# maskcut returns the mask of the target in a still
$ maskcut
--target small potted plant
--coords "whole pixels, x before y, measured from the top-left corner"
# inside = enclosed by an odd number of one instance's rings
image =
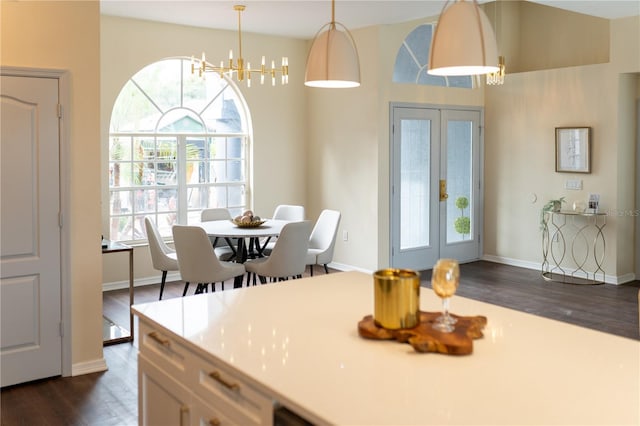
[[[565,197],[561,197],[558,199],[554,199],[550,200],[541,208],[540,215],[540,228],[544,230],[544,216],[546,212],[559,212],[563,203],[565,202]]]

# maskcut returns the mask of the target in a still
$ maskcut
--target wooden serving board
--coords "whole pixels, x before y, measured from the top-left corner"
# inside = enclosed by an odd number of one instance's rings
[[[392,330],[383,328],[376,324],[372,315],[365,316],[358,324],[359,335],[364,338],[382,340],[396,340],[402,343],[408,343],[418,352],[434,352],[455,355],[466,355],[473,353],[473,340],[483,337],[482,331],[487,322],[487,318],[483,316],[461,316],[450,314],[458,320],[453,331],[447,334],[432,328],[432,324],[442,312],[428,312],[420,311],[420,322],[415,328]]]

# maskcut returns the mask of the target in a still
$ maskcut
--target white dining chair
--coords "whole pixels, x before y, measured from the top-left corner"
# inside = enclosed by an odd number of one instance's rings
[[[237,246],[232,243],[229,239],[222,239],[218,237],[210,237],[212,245],[219,259],[224,260],[235,258]],[[221,220],[232,220],[232,216],[228,209],[224,208],[208,208],[201,211],[201,222]]]
[[[325,209],[321,213],[311,233],[306,258],[306,264],[310,269],[310,275],[313,276],[313,269],[314,265],[323,265],[325,272],[329,274],[328,265],[332,260],[338,229],[341,217],[341,213],[338,211]]]
[[[305,220],[305,210],[304,206],[298,205],[289,205],[284,204],[276,206],[272,219],[290,221],[301,221]],[[273,250],[277,237],[275,238],[268,238],[260,241],[261,249],[259,250],[263,253],[268,254]]]
[[[187,293],[190,283],[197,283],[196,294],[208,291],[208,284],[212,283],[212,291],[215,291],[215,282],[221,282],[224,291],[224,281],[244,275],[245,271],[243,264],[223,261],[219,260],[204,229],[198,226],[174,225],[172,229],[179,267],[182,278],[185,282],[183,297]]]
[[[305,218],[305,210],[304,206],[296,205],[286,205],[278,205],[275,210],[272,218],[277,220],[298,221],[303,221]]]
[[[209,208],[201,210],[201,221],[227,220],[231,220],[232,218],[231,214],[228,209],[224,208]]]
[[[266,283],[266,278],[270,278],[272,282],[278,280],[284,280],[290,278],[301,278],[306,267],[305,262],[311,228],[311,221],[289,222],[283,228],[275,244],[270,256],[249,260],[244,264],[247,272],[247,285],[250,285],[250,280],[253,276],[253,285],[256,285],[256,275],[260,278],[260,283]]]
[[[152,263],[154,269],[162,271],[161,285],[160,290],[159,300],[163,299],[162,298],[168,271],[179,271],[179,269],[176,252],[165,243],[158,230],[155,224],[150,217],[145,217],[145,227],[151,255]]]

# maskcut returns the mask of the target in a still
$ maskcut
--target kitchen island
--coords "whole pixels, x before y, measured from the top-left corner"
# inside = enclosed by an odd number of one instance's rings
[[[373,311],[373,276],[358,272],[346,272],[137,305],[132,309],[139,318],[139,424],[226,424],[273,424],[273,407],[282,406],[313,424],[367,425],[496,424],[640,425],[640,342],[460,297],[452,298],[451,311],[461,315],[484,315],[489,319],[482,338],[474,341],[473,355],[459,356],[415,352],[409,344],[362,339],[357,332],[358,321]],[[422,288],[420,310],[438,311],[442,303],[429,289]]]

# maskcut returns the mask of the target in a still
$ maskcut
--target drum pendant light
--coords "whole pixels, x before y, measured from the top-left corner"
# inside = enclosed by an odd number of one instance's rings
[[[433,75],[448,76],[471,75],[480,75],[498,71],[498,55],[496,39],[491,23],[485,13],[480,9],[476,0],[455,0],[452,4],[447,0],[437,23],[431,47],[428,73]]]
[[[360,70],[358,52],[352,36],[345,26],[335,21],[335,0],[332,0],[332,19],[319,30],[314,39],[308,55],[305,74],[305,85],[310,87],[331,88],[351,88],[360,86]]]

